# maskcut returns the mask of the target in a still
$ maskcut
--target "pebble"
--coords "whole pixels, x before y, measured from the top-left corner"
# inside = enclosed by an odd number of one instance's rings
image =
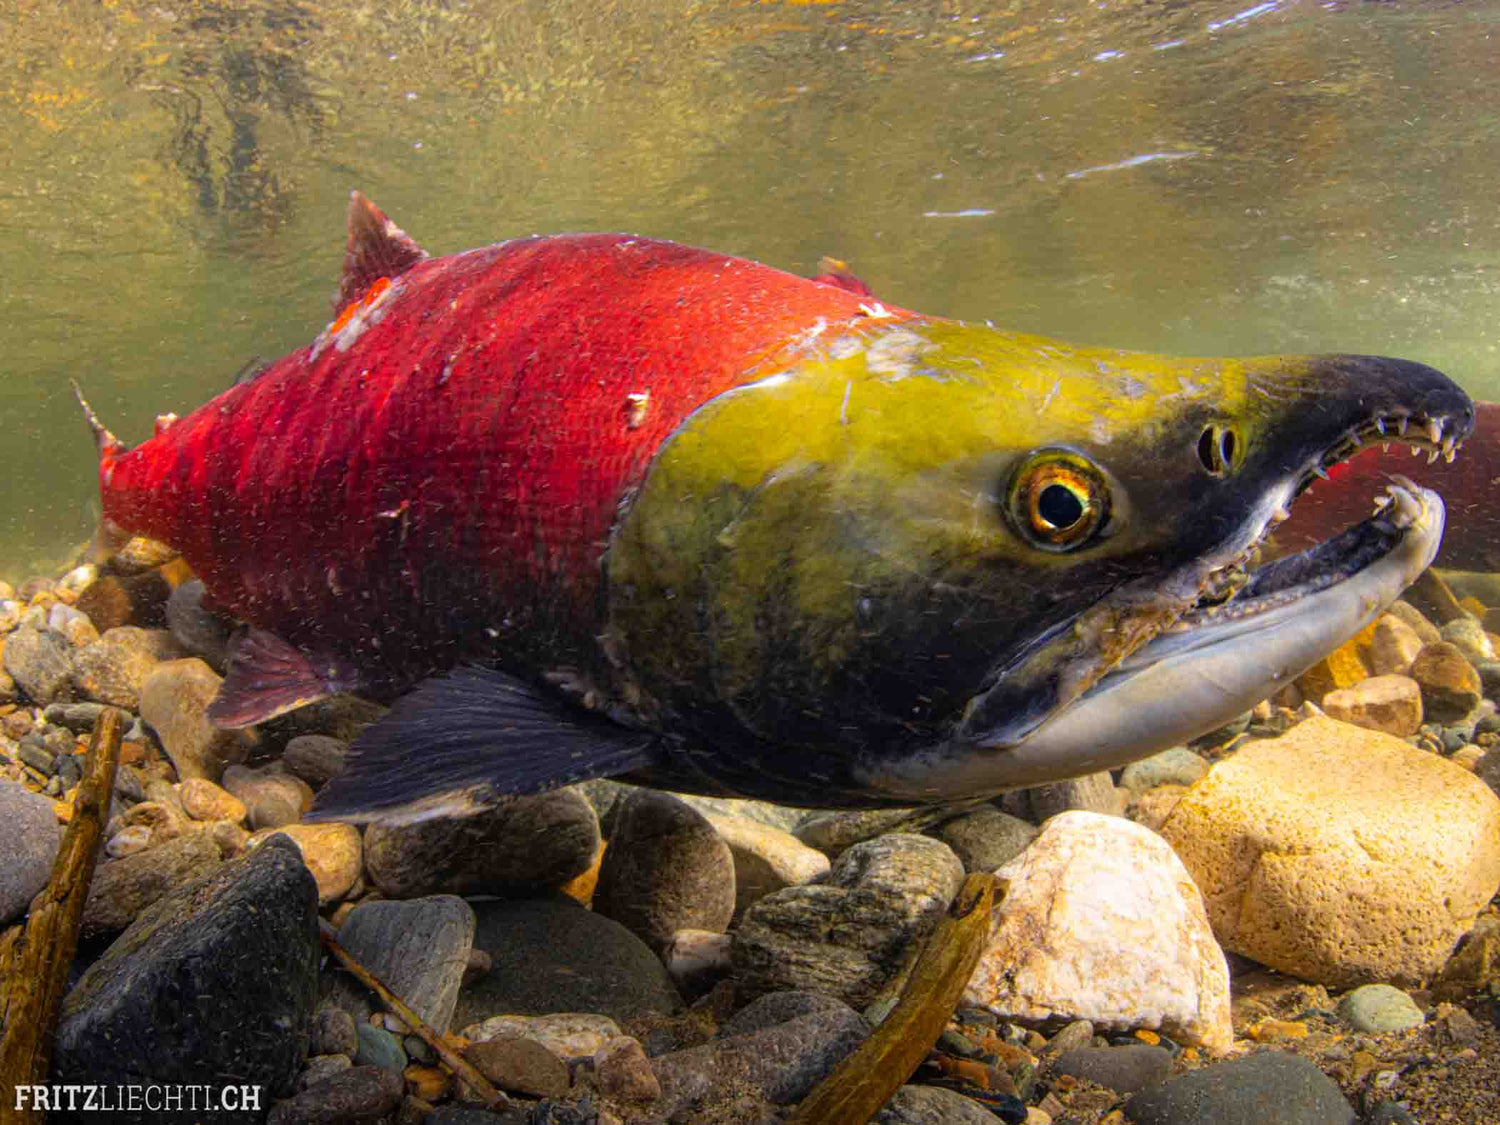
[[[623,1035],[618,1023],[609,1017],[591,1013],[556,1013],[536,1016],[499,1015],[462,1029],[462,1036],[476,1043],[496,1038],[527,1038],[538,1042],[563,1059],[591,1058],[605,1043]]]
[[[468,954],[474,942],[476,923],[475,911],[462,899],[448,894],[407,901],[374,901],[357,904],[339,931],[339,943],[429,1024],[443,1034],[450,1027]],[[330,995],[330,1000],[348,1012],[358,1022],[377,1009],[365,988],[341,977]]]
[[[1215,933],[1225,948],[1306,980],[1341,988],[1376,981],[1427,980],[1441,968],[1454,944],[1500,885],[1500,800],[1470,772],[1390,736],[1314,716],[1277,739],[1251,743],[1221,763],[1184,797],[1161,830],[1203,892]]]
[[[623,1036],[608,1041],[595,1052],[593,1058],[595,1080],[601,1093],[608,1097],[631,1101],[651,1102],[661,1097],[661,1086],[639,1041],[631,1037]]]
[[[1022,852],[1036,836],[1038,830],[1034,825],[991,806],[982,806],[946,820],[929,832],[932,836],[946,844],[957,856],[967,873],[993,872]]]
[[[207,778],[189,778],[179,784],[178,797],[187,816],[199,821],[226,820],[242,824],[249,813],[244,802]]]
[[[390,898],[411,898],[433,893],[506,895],[511,896],[549,892],[591,867],[600,844],[599,824],[590,804],[572,787],[533,796],[519,798],[466,818],[433,818],[413,825],[370,824],[365,835],[365,865],[373,884]]]
[[[60,634],[43,626],[25,621],[5,638],[3,661],[5,670],[32,702],[45,706],[71,693],[71,661],[66,639]]]
[[[206,709],[223,681],[209,666],[196,658],[162,661],[145,681],[140,693],[140,714],[143,721],[153,729],[176,769],[179,779],[201,777],[218,782],[222,777],[226,766],[243,762],[259,739],[247,730],[223,730],[213,726],[207,718]]]
[[[899,808],[838,812],[814,813],[801,822],[794,830],[794,835],[806,845],[822,852],[832,860],[854,845],[901,829],[914,830],[913,819],[921,817],[923,810],[912,808]],[[932,823],[939,823],[947,817],[939,817]]]
[[[1481,623],[1476,618],[1466,615],[1449,622],[1439,628],[1440,639],[1456,646],[1471,664],[1497,660],[1497,654]]]
[[[233,763],[226,767],[222,776],[223,787],[246,805],[250,826],[254,829],[279,828],[297,823],[312,804],[314,795],[307,783],[274,765],[256,769]]]
[[[376,1066],[358,1066],[340,1070],[274,1107],[266,1120],[266,1125],[355,1125],[385,1120],[400,1107],[405,1090],[405,1082],[400,1074]]]
[[[1160,1028],[1183,1041],[1223,1052],[1232,1042],[1227,965],[1209,927],[1201,896],[1184,866],[1157,834],[1122,818],[1072,811],[1050,819],[1027,851],[996,873],[1009,890],[997,909],[989,943],[964,994],[964,1003],[984,1007],[1005,1019],[1087,1018],[1097,1027]]]
[[[705,993],[719,980],[727,976],[732,968],[732,939],[728,934],[697,930],[680,930],[674,935],[661,955],[663,962],[676,985],[685,997],[694,997]]]
[[[366,1023],[356,1023],[358,1047],[353,1059],[355,1066],[376,1066],[400,1074],[409,1062],[399,1037],[390,1032]]]
[[[765,895],[793,886],[817,882],[826,877],[830,870],[830,860],[823,853],[802,843],[792,833],[743,816],[705,813],[705,819],[727,846],[732,857],[735,898],[734,913],[738,916]]]
[[[1500,917],[1492,914],[1481,916],[1446,963],[1432,984],[1432,996],[1439,1001],[1457,1001],[1500,984]]]
[[[352,1057],[359,1045],[354,1018],[345,1009],[326,1003],[315,1011],[309,1029],[309,1054],[314,1056],[339,1054]]]
[[[618,923],[589,911],[570,899],[560,896],[551,898],[472,903],[477,922],[473,945],[492,956],[492,971],[461,988],[452,1023],[462,1028],[499,1014],[541,1014],[561,1012],[592,1012],[626,1022],[650,1013],[674,1013],[683,1009],[681,998],[660,960],[642,941]]]
[[[73,685],[79,695],[86,699],[123,708],[133,712],[140,710],[140,694],[145,682],[163,659],[181,656],[172,644],[162,645],[161,640],[170,636],[163,631],[148,631],[132,626],[121,626],[109,630],[93,643],[74,650],[71,659]]]
[[[321,908],[342,900],[355,886],[363,870],[363,846],[361,832],[354,825],[336,822],[312,824],[293,824],[264,831],[284,834],[296,844],[317,885]],[[251,836],[249,846],[256,846],[256,836]]]
[[[104,848],[105,855],[112,859],[120,859],[139,854],[145,851],[151,845],[151,829],[145,825],[132,825],[120,829],[107,839]]]
[[[920,835],[892,834],[854,845],[841,854],[825,883],[790,888],[767,896],[750,909],[733,935],[732,956],[737,994],[744,1000],[769,992],[803,988],[835,997],[857,1009],[865,1008],[906,966],[909,954],[941,920],[964,878],[963,866],[944,844]]]
[[[1164,1081],[1133,1095],[1125,1105],[1126,1116],[1135,1125],[1300,1125],[1353,1125],[1356,1115],[1337,1086],[1310,1061],[1284,1052],[1272,1050],[1225,1062]]]
[[[906,1085],[901,1087],[891,1099],[871,1121],[871,1125],[996,1125],[997,1121],[1004,1120],[979,1103],[954,1091],[934,1086]]]
[[[1399,1031],[1422,1026],[1424,1019],[1422,1011],[1406,992],[1386,984],[1370,984],[1353,989],[1339,1000],[1337,1011],[1339,1018],[1356,1031],[1368,1033]]]
[[[1133,1093],[1169,1078],[1172,1070],[1172,1054],[1162,1047],[1141,1044],[1109,1047],[1084,1047],[1066,1051],[1053,1060],[1050,1071],[1054,1075],[1067,1075],[1092,1082],[1123,1094]]]
[[[1138,793],[1166,784],[1190,786],[1208,773],[1209,764],[1202,756],[1185,747],[1175,747],[1128,765],[1120,777],[1120,787]]]
[[[1371,671],[1377,676],[1392,674],[1406,675],[1424,643],[1417,630],[1399,617],[1387,612],[1376,621],[1373,632],[1370,651]]]
[[[55,1038],[54,1081],[102,1083],[222,1084],[225,1075],[262,1087],[267,1098],[291,1093],[303,1061],[306,1029],[316,1002],[319,947],[314,883],[290,843],[273,841],[244,859],[223,864],[208,875],[177,888],[146,909],[86,972],[63,1000]],[[171,1027],[161,1026],[165,1012],[171,1012]]]
[[[324,735],[300,735],[289,740],[280,759],[286,770],[317,789],[344,771],[349,745],[344,740]]]
[[[25,914],[32,900],[47,884],[61,846],[62,830],[53,811],[53,803],[13,782],[0,778],[0,926],[7,925]]]
[[[1052,817],[1067,811],[1087,811],[1099,814],[1118,816],[1123,815],[1127,796],[1115,788],[1110,772],[1104,771],[1083,777],[1064,780],[1013,792],[1005,795],[1008,800],[1019,800],[1021,810],[1018,815],[1040,825]],[[1007,811],[1017,811],[1007,807]]]
[[[1448,641],[1426,644],[1412,665],[1409,675],[1420,685],[1424,715],[1433,722],[1450,722],[1462,719],[1480,702],[1483,688],[1477,673],[1458,647]]]
[[[1407,675],[1390,674],[1370,677],[1350,687],[1331,691],[1322,698],[1322,706],[1327,715],[1331,718],[1403,738],[1416,733],[1422,725],[1423,711],[1421,686]]]
[[[498,1036],[484,1041],[473,1043],[464,1051],[464,1057],[488,1080],[502,1090],[539,1098],[562,1096],[568,1091],[570,1084],[569,1068],[565,1062],[540,1042],[530,1038]]]
[[[724,931],[735,911],[735,861],[729,847],[705,816],[670,794],[643,788],[626,797],[616,810],[614,830],[603,861],[593,901],[595,911],[622,923],[655,950],[662,951],[679,929]]]
[[[221,852],[211,839],[200,833],[190,833],[169,840],[156,847],[131,853],[96,866],[81,920],[81,933],[86,940],[113,935],[125,929],[148,907],[182,885],[210,874],[220,866]],[[126,831],[144,831],[146,835],[142,847],[149,842],[149,829],[139,826]]]

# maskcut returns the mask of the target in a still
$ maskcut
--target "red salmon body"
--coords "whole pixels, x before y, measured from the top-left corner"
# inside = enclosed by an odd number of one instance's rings
[[[111,524],[174,544],[204,582],[214,605],[317,656],[340,685],[384,695],[480,649],[507,651],[596,631],[601,555],[621,503],[641,480],[659,443],[703,401],[755,377],[763,364],[831,326],[866,316],[908,316],[876,307],[853,279],[808,280],[742,259],[643,238],[604,233],[515,240],[441,258],[427,258],[371,204],[356,196],[338,318],[310,346],[292,353],[129,451],[106,452],[101,468],[104,516]]]

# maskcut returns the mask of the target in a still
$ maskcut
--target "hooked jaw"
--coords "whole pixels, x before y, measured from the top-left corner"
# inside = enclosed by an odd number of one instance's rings
[[[1211,731],[1263,700],[1369,624],[1431,564],[1440,544],[1446,514],[1439,495],[1397,476],[1371,517],[1321,545],[1254,571],[1248,569],[1253,554],[1299,494],[1336,464],[1377,442],[1400,440],[1432,458],[1451,458],[1473,428],[1473,406],[1457,390],[1446,402],[1430,402],[1430,409],[1386,409],[1342,430],[1331,444],[1277,474],[1262,487],[1237,527],[1217,548],[1136,591],[1121,590],[1079,616],[1068,639],[1081,658],[1054,666],[1062,704],[1023,727],[985,696],[977,697],[953,737],[904,762],[870,761],[862,768],[863,782],[900,802],[936,802],[993,793],[1119,767]]]

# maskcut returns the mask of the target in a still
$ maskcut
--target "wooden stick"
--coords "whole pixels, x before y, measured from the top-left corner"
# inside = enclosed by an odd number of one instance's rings
[[[996,889],[993,875],[981,873],[970,875],[919,956],[893,1010],[874,1032],[802,1101],[786,1125],[865,1125],[912,1075],[941,1035],[976,967],[990,936],[990,918]]]
[[[343,948],[329,929],[320,926],[320,934],[323,945],[355,978],[372,991],[410,1028],[428,1044],[462,1081],[480,1095],[486,1105],[492,1108],[504,1108],[511,1105],[510,1099],[496,1088],[476,1069],[449,1046],[442,1036]]]
[[[94,727],[84,771],[75,796],[74,809],[48,883],[22,927],[12,928],[0,941],[0,1086],[6,1097],[0,1108],[2,1125],[41,1125],[45,1112],[16,1106],[15,1087],[47,1082],[56,1023],[78,941],[80,923],[108,817],[124,726],[122,711],[109,707],[101,712]]]

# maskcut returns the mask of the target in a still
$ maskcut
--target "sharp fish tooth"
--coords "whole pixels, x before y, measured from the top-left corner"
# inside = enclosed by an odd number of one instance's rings
[[[1428,435],[1433,444],[1441,444],[1443,436],[1443,427],[1440,421],[1433,419],[1428,422]]]
[[[1390,447],[1390,442],[1383,442],[1381,447],[1383,453],[1389,453]]]
[[[1412,456],[1418,456],[1423,451],[1419,448],[1414,446],[1409,448]]]
[[[1427,463],[1432,464],[1436,461],[1440,454],[1439,450],[1435,449],[1429,452]]]
[[[1313,472],[1320,478],[1324,480],[1330,479],[1326,470],[1320,465],[1314,467]]]
[[[1456,450],[1450,445],[1443,450],[1443,457],[1446,463],[1453,463],[1455,459]]]
[[[1409,419],[1406,415],[1400,415],[1397,420],[1397,431],[1398,435],[1404,437],[1407,431]]]
[[[1377,417],[1375,420],[1375,428],[1382,436],[1385,435],[1386,431],[1384,419]]]

